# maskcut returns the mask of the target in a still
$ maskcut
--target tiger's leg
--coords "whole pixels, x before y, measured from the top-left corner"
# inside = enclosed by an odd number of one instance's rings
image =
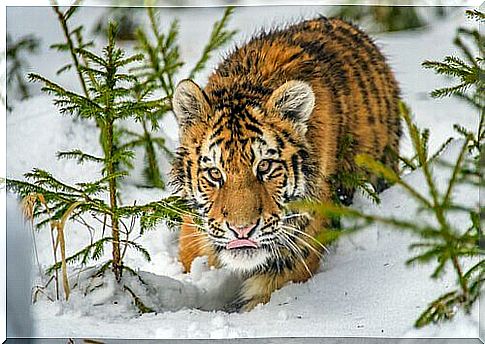
[[[191,264],[195,258],[203,256],[208,256],[209,258],[208,262],[210,266],[216,266],[217,262],[214,253],[211,249],[208,240],[207,234],[197,227],[190,216],[183,216],[183,223],[180,230],[179,243],[179,259],[183,266],[186,273],[190,272]]]
[[[287,265],[281,261],[277,266],[286,266],[280,269],[269,269],[270,272],[256,274],[246,279],[241,288],[239,297],[236,303],[236,307],[243,311],[248,311],[252,309],[260,303],[267,303],[270,299],[272,294],[275,290],[279,289],[289,282],[301,283],[306,281],[313,276],[318,269],[324,248],[324,244],[317,242],[315,238],[328,228],[330,223],[329,219],[313,214],[313,218],[304,230],[306,234],[301,236],[292,243],[288,248],[293,253],[280,251],[279,256],[285,258],[290,258],[292,265]],[[278,272],[271,272],[277,270]]]
[[[179,259],[182,264],[184,268],[184,272],[190,272],[190,268],[193,260],[197,257],[201,255],[200,248],[198,241],[200,235],[198,230],[190,217],[184,215],[183,219],[183,223],[180,230],[179,239]]]

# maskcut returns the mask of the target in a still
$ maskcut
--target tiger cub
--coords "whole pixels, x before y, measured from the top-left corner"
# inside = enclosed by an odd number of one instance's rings
[[[180,143],[170,176],[176,191],[189,202],[197,212],[198,222],[185,216],[179,239],[180,259],[187,272],[196,256],[207,255],[211,265],[229,267],[244,277],[236,304],[241,310],[250,310],[259,304],[269,302],[272,292],[290,281],[305,282],[318,269],[323,247],[315,242],[314,237],[329,226],[329,220],[320,216],[288,212],[285,206],[291,201],[305,199],[328,201],[332,199],[332,190],[339,189],[339,185],[332,185],[332,175],[355,170],[354,155],[367,153],[397,171],[397,162],[387,153],[390,148],[397,153],[400,134],[400,121],[398,113],[399,89],[392,72],[385,59],[367,35],[351,24],[342,20],[322,17],[280,29],[262,33],[229,54],[213,73],[204,89],[189,80],[180,81],[171,102],[180,127]],[[352,137],[353,149],[343,155],[339,153],[344,137]],[[347,190],[349,197],[354,190]]]

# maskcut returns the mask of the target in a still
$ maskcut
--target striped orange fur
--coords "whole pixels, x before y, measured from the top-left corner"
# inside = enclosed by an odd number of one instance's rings
[[[245,277],[236,306],[248,311],[260,303],[268,302],[272,292],[289,281],[300,282],[307,280],[319,266],[322,247],[312,239],[329,225],[328,220],[320,217],[288,212],[285,206],[293,200],[304,199],[327,201],[332,199],[332,190],[339,189],[350,198],[354,190],[344,190],[338,185],[331,185],[333,176],[341,172],[353,172],[356,168],[354,161],[355,154],[367,153],[395,170],[398,164],[388,153],[389,149],[398,151],[400,128],[398,109],[399,89],[392,73],[383,56],[369,37],[355,26],[339,19],[327,19],[323,17],[269,32],[262,33],[228,55],[211,76],[204,90],[189,80],[182,81],[176,89],[172,104],[180,126],[180,146],[172,169],[172,182],[181,196],[185,197],[205,222],[202,229],[185,219],[180,238],[180,259],[188,272],[193,258],[207,254],[212,265],[223,265],[238,271]],[[346,137],[352,137],[352,149],[342,154],[339,150]],[[372,179],[378,189],[378,180]]]

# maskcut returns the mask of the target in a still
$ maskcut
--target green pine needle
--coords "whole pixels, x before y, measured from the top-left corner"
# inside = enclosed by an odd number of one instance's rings
[[[235,30],[228,30],[226,28],[234,10],[233,7],[228,7],[224,13],[222,18],[214,23],[212,31],[210,36],[209,41],[204,48],[201,56],[189,74],[189,79],[192,79],[194,76],[205,68],[208,61],[216,50],[220,48],[229,42],[234,36],[238,32]]]

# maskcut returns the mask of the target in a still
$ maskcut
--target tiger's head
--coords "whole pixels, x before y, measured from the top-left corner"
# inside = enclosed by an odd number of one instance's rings
[[[310,181],[315,170],[306,136],[309,118],[313,112],[315,97],[310,85],[301,81],[288,81],[263,98],[242,98],[235,94],[221,98],[205,92],[191,80],[183,80],[176,88],[172,101],[173,109],[180,126],[180,146],[173,164],[172,183],[180,194],[197,210],[204,222],[204,228],[221,262],[234,270],[253,271],[263,267],[278,255],[278,245],[285,245],[289,237],[289,224],[308,221],[303,215],[286,213],[285,206],[288,202],[310,196],[312,187]]]

